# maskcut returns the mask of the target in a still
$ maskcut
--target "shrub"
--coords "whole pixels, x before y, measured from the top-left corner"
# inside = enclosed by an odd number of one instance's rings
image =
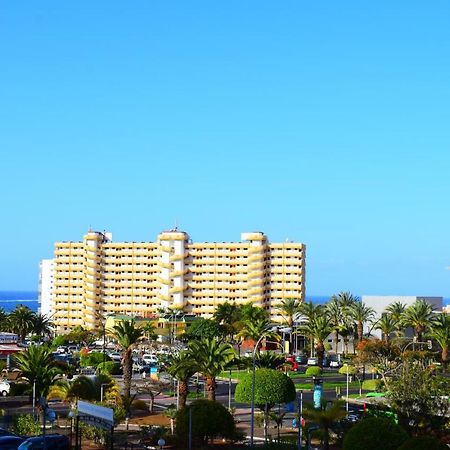
[[[342,374],[346,375],[347,373],[347,366],[348,368],[348,374],[351,375],[356,375],[358,372],[357,368],[354,366],[345,364],[339,369],[339,373]]]
[[[266,404],[270,407],[279,403],[288,403],[294,401],[296,398],[295,386],[291,379],[281,372],[271,369],[259,369],[255,371],[255,403],[260,409],[264,409]],[[236,401],[244,403],[251,403],[252,397],[252,372],[244,375],[236,387],[235,396]]]
[[[383,389],[383,381],[378,379],[370,379],[368,380],[364,380],[362,384],[362,389],[370,391],[381,392]]]
[[[407,433],[398,425],[390,419],[386,418],[379,418],[374,417],[364,419],[352,427],[347,433],[344,438],[342,450],[395,450],[408,439]]]
[[[10,386],[10,396],[15,396],[30,395],[32,392],[32,387],[29,383],[25,383],[21,382],[19,383],[15,382],[17,383],[11,383]]]
[[[117,364],[113,361],[105,361],[107,362],[102,362],[96,366],[99,373],[106,374],[114,375],[118,374],[119,371],[120,373],[120,368],[118,364]]]
[[[86,355],[84,355],[81,350],[80,353],[80,363],[81,367],[89,367],[91,366],[96,367],[101,363],[103,363],[103,361],[109,361],[112,359],[107,355],[102,354],[104,353],[98,352],[93,352]]]
[[[398,449],[399,450],[448,450],[448,447],[436,439],[432,437],[428,436],[423,436],[421,437],[414,437],[409,439],[402,444]]]
[[[201,445],[205,444],[207,439],[215,437],[234,438],[236,431],[234,419],[230,413],[224,406],[219,403],[204,399],[194,401],[188,406],[179,410],[176,416],[176,435],[179,440],[183,442],[187,441],[189,429],[189,410],[192,410],[192,436]]]
[[[39,421],[35,421],[35,420],[32,414],[25,414],[21,415],[14,416],[12,429],[14,433],[24,436],[32,436],[40,434],[41,429],[40,426]]]
[[[321,375],[322,371],[320,367],[314,366],[312,367],[308,367],[305,372],[305,375],[308,376],[317,376]]]

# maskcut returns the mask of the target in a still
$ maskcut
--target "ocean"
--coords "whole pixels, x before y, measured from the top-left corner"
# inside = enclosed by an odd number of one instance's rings
[[[32,310],[36,312],[38,311],[38,292],[34,291],[0,291],[0,308],[4,308],[8,312],[12,311],[17,305],[21,305],[28,306]],[[330,296],[312,296],[306,295],[306,301],[312,301],[313,303],[322,304],[326,303],[330,298]],[[450,305],[450,298],[444,298],[443,303],[445,305]]]

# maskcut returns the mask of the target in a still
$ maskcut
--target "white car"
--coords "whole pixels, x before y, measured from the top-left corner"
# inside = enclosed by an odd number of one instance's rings
[[[122,360],[122,355],[118,352],[111,352],[107,354],[111,359],[112,361],[119,362]]]
[[[156,355],[154,354],[144,354],[142,358],[145,363],[148,364],[154,364],[158,363],[158,359]]]
[[[4,380],[0,381],[0,393],[2,396],[6,396],[9,395],[10,391],[10,384],[8,381]]]
[[[316,357],[310,357],[309,359],[308,357],[307,364],[309,366],[318,366],[318,358]]]

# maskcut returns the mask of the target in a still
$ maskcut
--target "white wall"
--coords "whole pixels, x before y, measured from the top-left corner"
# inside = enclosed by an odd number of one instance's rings
[[[52,315],[54,311],[53,310],[52,296],[53,284],[53,268],[54,264],[53,259],[45,259],[40,262],[39,292],[39,310],[41,314],[48,316]]]

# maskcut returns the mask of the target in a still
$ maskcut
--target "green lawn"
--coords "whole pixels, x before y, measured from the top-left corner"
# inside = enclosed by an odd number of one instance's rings
[[[327,390],[328,389],[335,389],[336,387],[340,387],[342,392],[346,387],[346,381],[330,382],[325,381],[323,384],[323,389]],[[298,391],[300,389],[305,390],[312,390],[314,385],[312,384],[314,383],[296,383],[295,386]],[[359,383],[357,382],[352,382],[354,383],[349,383],[349,388],[352,389],[359,389]]]

